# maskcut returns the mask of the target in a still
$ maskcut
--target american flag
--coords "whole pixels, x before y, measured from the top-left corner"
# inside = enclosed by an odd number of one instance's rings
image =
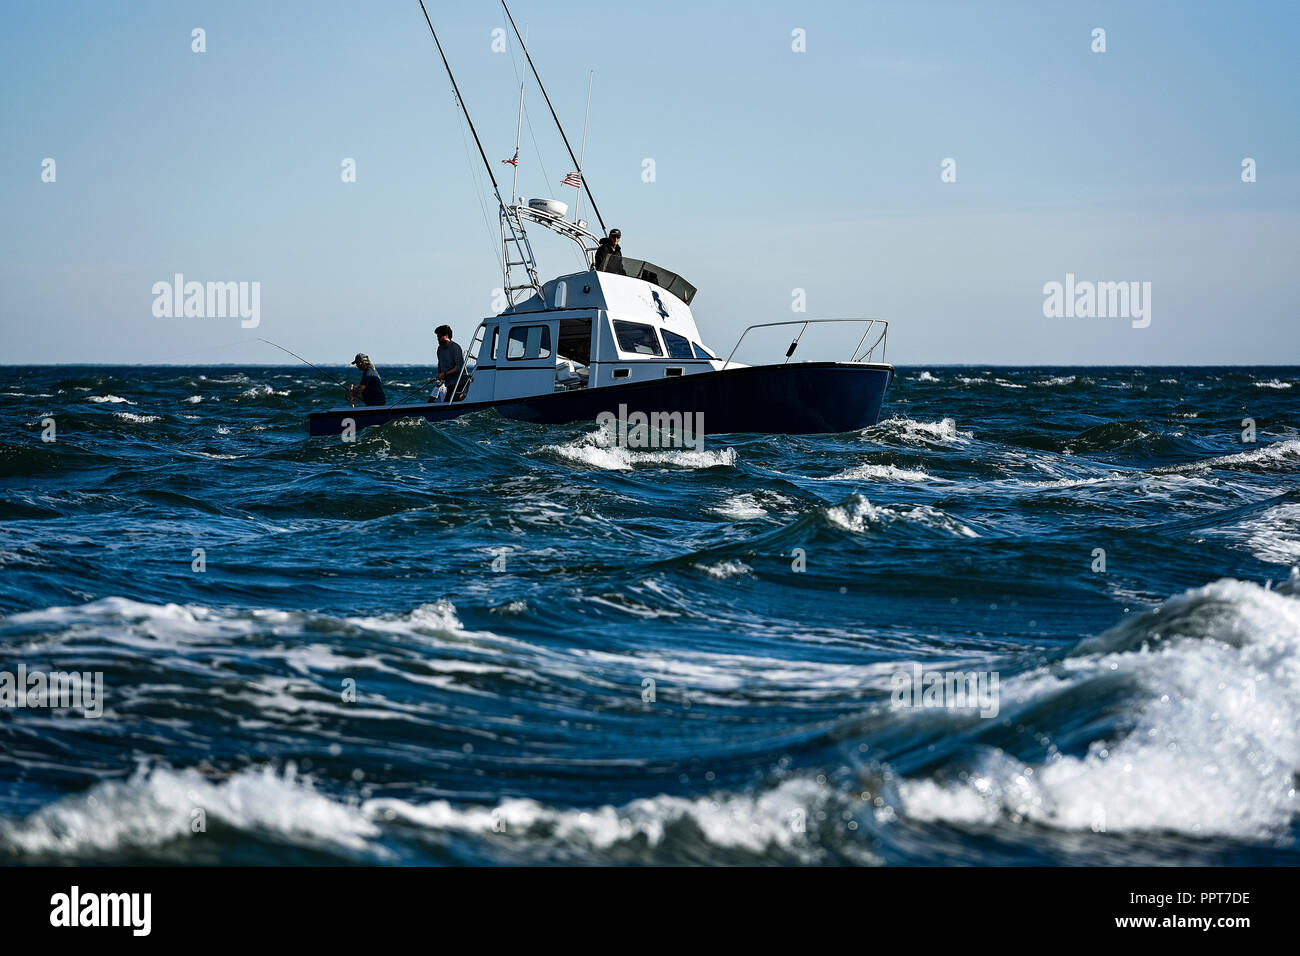
[[[563,181],[562,185],[578,188],[582,185],[581,175],[580,171],[569,172]]]
[[[516,167],[517,169],[518,163],[518,152],[517,150],[512,158],[501,160],[502,164],[508,164]]]

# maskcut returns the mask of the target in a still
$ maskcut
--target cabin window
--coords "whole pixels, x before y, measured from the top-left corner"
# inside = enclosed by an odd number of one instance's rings
[[[663,355],[654,327],[638,323],[623,321],[614,321],[613,326],[620,350],[627,353],[659,356]]]
[[[678,377],[682,376],[684,371],[682,367],[667,367],[665,370],[665,377]]]
[[[585,366],[590,364],[592,320],[589,316],[579,318],[563,319],[559,321],[557,352],[560,357],[569,359],[578,364]]]
[[[507,344],[507,359],[512,360],[522,360],[543,359],[551,357],[551,341],[550,328],[547,324],[512,328],[509,333]]]
[[[498,348],[499,340],[499,327],[493,327],[492,334],[491,346],[489,354],[494,361],[499,358]]]
[[[706,359],[715,359],[717,358],[701,345],[697,343],[691,343],[695,353],[695,358]]]
[[[692,358],[691,344],[687,338],[666,330],[662,330],[663,337],[669,358],[686,359]]]
[[[625,379],[630,377],[630,369],[626,368],[618,368],[613,370],[612,375],[612,379]]]
[[[643,260],[625,259],[620,256],[614,256],[607,263],[605,271],[641,279],[656,285],[672,293],[689,305],[698,290],[679,276]]]

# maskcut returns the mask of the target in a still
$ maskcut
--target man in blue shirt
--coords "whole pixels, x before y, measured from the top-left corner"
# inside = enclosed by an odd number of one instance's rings
[[[360,398],[366,406],[381,406],[386,405],[386,398],[382,383],[376,369],[367,355],[359,352],[351,363],[360,370],[362,375],[360,383],[352,388],[349,392],[349,401]]]
[[[437,380],[447,386],[446,402],[451,402],[454,397],[452,393],[457,386],[457,380],[460,379],[460,390],[463,391],[469,378],[460,374],[464,366],[464,356],[462,348],[452,340],[452,329],[445,324],[438,327],[435,331],[439,344],[437,352],[438,366]]]

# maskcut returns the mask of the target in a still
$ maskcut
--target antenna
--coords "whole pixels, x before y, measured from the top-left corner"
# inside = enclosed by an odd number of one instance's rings
[[[516,138],[516,148],[512,162],[514,168],[512,187],[512,206],[518,203],[517,183],[518,177],[518,161],[520,149],[522,116],[523,112],[525,85],[521,82]]]
[[[580,180],[584,179],[582,170],[585,159],[585,146],[587,137],[592,85],[594,77],[594,69],[589,74],[589,81],[582,142],[579,158],[578,169]],[[575,223],[579,222],[579,216],[582,194],[579,189],[575,205]]]
[[[521,85],[519,106],[517,119],[516,142],[516,147],[513,159],[509,161],[513,166],[512,199],[512,206],[518,204],[519,198],[517,190],[518,170],[518,164],[521,141],[521,134],[526,78],[521,78]],[[526,24],[525,35],[529,29]]]
[[[502,0],[502,5],[524,53],[529,65],[550,110],[572,161],[581,169],[581,164],[574,153],[541,81],[539,73],[528,52],[524,41],[504,0]],[[586,191],[594,212],[603,231],[605,226],[589,186],[583,176],[582,186]]]

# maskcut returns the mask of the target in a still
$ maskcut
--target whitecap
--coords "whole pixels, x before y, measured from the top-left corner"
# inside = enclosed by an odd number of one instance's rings
[[[752,573],[752,568],[740,560],[729,560],[709,565],[696,563],[695,566],[713,578],[723,580],[741,576]]]
[[[1095,741],[1082,755],[1050,751],[1046,757],[1019,760],[992,749],[959,780],[911,779],[900,784],[901,810],[913,819],[990,823],[1009,818],[1073,831],[1175,831],[1191,835],[1265,839],[1287,831],[1298,809],[1295,775],[1300,768],[1300,602],[1285,594],[1227,578],[1173,597],[1154,611],[1126,618],[1117,628],[1083,643],[1057,667],[1042,669],[1001,682],[1002,709],[1042,706],[1045,699],[1091,681],[1129,678],[1138,689],[1128,703],[1131,724],[1118,739]]]
[[[711,512],[732,520],[745,520],[762,517],[768,514],[768,510],[760,504],[753,494],[746,493],[729,497],[721,503],[710,508]]]
[[[923,470],[899,468],[893,465],[865,463],[828,477],[815,480],[836,481],[881,480],[910,482],[931,480],[931,476]]]

